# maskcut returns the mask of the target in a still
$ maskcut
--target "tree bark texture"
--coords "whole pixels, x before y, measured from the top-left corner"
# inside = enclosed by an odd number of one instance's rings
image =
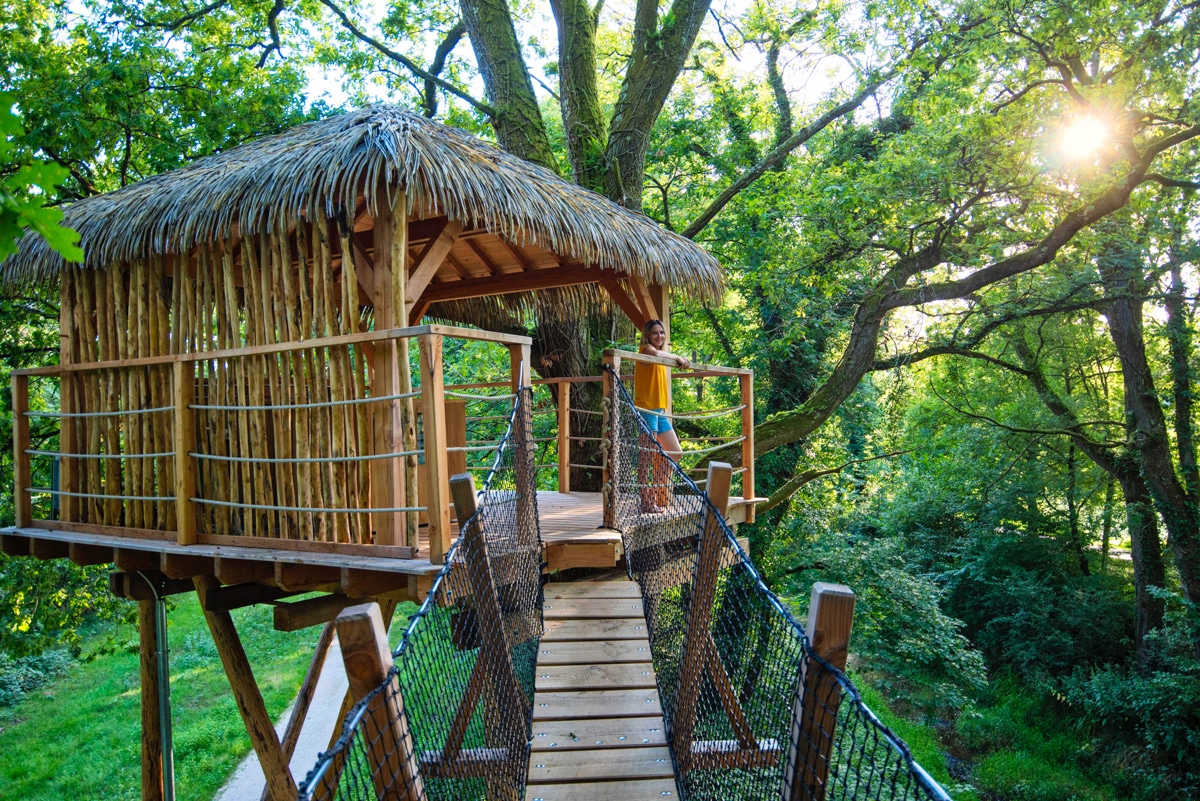
[[[1164,416],[1146,354],[1143,329],[1143,301],[1138,292],[1141,281],[1128,264],[1106,269],[1108,289],[1114,296],[1107,313],[1110,333],[1122,366],[1127,420],[1140,467],[1168,533],[1168,542],[1175,560],[1184,597],[1191,604],[1200,604],[1200,518],[1197,514],[1196,499],[1190,496],[1176,474]],[[1200,658],[1200,629],[1194,628],[1192,634],[1195,651]]]
[[[604,150],[607,140],[607,124],[600,101],[597,79],[596,40],[597,17],[587,0],[552,0],[551,5],[557,24],[559,43],[559,95],[567,147],[575,183],[597,192],[604,192],[606,167]]]
[[[511,153],[557,173],[558,169],[523,56],[506,0],[461,0],[461,10],[488,96],[497,111],[491,121],[501,147]]]

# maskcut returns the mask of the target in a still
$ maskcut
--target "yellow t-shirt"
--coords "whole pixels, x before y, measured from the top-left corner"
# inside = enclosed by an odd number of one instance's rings
[[[669,402],[669,383],[666,366],[658,364],[651,364],[636,362],[634,372],[634,401],[636,406],[643,409],[667,409]]]

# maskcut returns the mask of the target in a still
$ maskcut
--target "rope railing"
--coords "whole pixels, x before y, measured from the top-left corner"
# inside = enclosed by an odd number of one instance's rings
[[[947,793],[916,763],[906,746],[867,708],[855,686],[836,664],[817,650],[801,624],[764,583],[711,498],[727,501],[731,470],[710,471],[706,493],[657,447],[621,381],[612,379],[609,399],[608,493],[624,543],[630,574],[641,585],[654,665],[681,797],[695,801],[783,798],[787,801],[839,799],[927,799],[949,801]],[[817,585],[846,591],[810,610],[810,626],[822,615],[852,608],[853,594],[834,585]],[[849,617],[844,620],[848,642]]]
[[[455,507],[466,521],[430,591],[381,672],[383,682],[366,687],[345,720],[339,739],[318,761],[298,790],[302,801],[352,801],[446,799],[523,798],[528,767],[536,660],[542,628],[541,595],[542,548],[538,523],[531,448],[530,392],[524,389],[514,400],[507,429],[478,496],[458,477],[452,483]],[[348,639],[339,618],[338,630],[351,674]]]

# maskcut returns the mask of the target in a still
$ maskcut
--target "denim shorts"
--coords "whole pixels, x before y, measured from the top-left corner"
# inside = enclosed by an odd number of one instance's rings
[[[672,426],[669,417],[661,413],[665,412],[664,407],[652,410],[646,411],[638,409],[638,413],[642,418],[646,425],[652,435],[662,434],[672,430]]]

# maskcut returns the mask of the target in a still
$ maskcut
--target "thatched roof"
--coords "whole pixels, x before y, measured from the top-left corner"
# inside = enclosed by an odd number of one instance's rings
[[[579,264],[613,270],[706,298],[718,296],[722,287],[719,266],[703,249],[646,218],[465,133],[394,106],[378,105],[304,125],[197,161],[175,171],[149,178],[114,192],[81,200],[67,207],[65,223],[81,233],[88,267],[99,268],[159,253],[185,253],[200,244],[228,239],[233,232],[249,235],[285,230],[302,214],[307,220],[353,208],[365,196],[370,211],[378,187],[407,187],[410,209],[419,217],[437,214],[477,223],[514,244],[545,249]],[[21,243],[20,251],[0,266],[0,280],[9,285],[56,277],[64,262],[38,235],[29,235]]]

